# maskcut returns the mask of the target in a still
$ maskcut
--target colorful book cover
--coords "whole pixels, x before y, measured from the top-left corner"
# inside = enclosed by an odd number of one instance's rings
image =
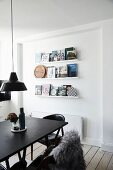
[[[59,67],[55,67],[55,77],[58,78],[59,78]]]
[[[68,60],[77,59],[77,53],[75,48],[73,47],[68,47],[70,48],[65,48],[65,59]]]
[[[49,62],[49,53],[41,53],[41,61],[44,62]]]
[[[77,59],[76,50],[72,50],[74,51],[67,51],[67,60]]]
[[[77,90],[73,87],[67,87],[67,95],[70,96],[78,96],[78,94]]]
[[[67,77],[67,65],[63,66],[60,66],[59,69],[59,77]]]
[[[58,51],[52,51],[52,61],[58,61]]]
[[[63,86],[58,87],[58,96],[66,96],[67,95],[66,92],[66,86],[63,85]]]
[[[58,87],[56,86],[51,86],[51,90],[50,95],[53,96],[57,96],[58,94]]]
[[[42,93],[42,85],[36,85],[35,88],[35,95],[41,95]]]
[[[63,50],[60,50],[60,60],[65,60],[65,49],[61,49]]]
[[[47,78],[55,78],[55,67],[48,67],[47,72]]]
[[[47,96],[51,95],[50,94],[51,85],[49,84],[43,84],[42,87],[42,95]]]
[[[51,58],[52,58],[51,61],[58,61],[65,60],[65,49],[60,50],[52,51]]]
[[[67,67],[68,73],[68,77],[77,77],[78,75],[78,64],[68,64]]]

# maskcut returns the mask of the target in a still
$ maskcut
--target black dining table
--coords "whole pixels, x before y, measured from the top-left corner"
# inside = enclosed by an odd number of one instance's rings
[[[29,117],[26,117],[25,119],[27,130],[22,132],[12,132],[11,129],[11,123],[8,121],[6,121],[0,122],[0,162],[5,161],[6,161],[6,165],[8,169],[9,167],[9,160],[8,162],[9,157],[10,157],[18,152],[19,158],[21,158],[20,151],[24,150],[23,151],[23,157],[25,157],[26,153],[26,148],[31,145],[50,134],[51,133],[55,131],[68,124],[67,122],[61,121],[52,120]]]

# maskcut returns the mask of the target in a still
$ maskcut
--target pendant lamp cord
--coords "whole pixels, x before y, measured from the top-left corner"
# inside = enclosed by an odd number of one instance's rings
[[[12,0],[11,1],[11,34],[12,38],[11,36],[12,46],[12,70],[14,73],[14,60],[13,47],[14,46],[13,39],[13,7]]]

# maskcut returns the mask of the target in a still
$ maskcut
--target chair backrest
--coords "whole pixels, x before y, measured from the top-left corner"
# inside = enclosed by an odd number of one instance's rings
[[[61,121],[65,121],[65,117],[61,114],[50,114],[52,115],[48,115],[44,117],[43,118],[43,119],[47,119]],[[63,136],[64,135],[64,131],[62,126],[61,131],[61,135]],[[55,139],[57,139],[57,138],[59,134],[60,130],[60,128],[57,132]]]
[[[54,160],[53,156],[48,156],[46,157],[41,161],[39,165],[36,169],[37,170],[50,170],[49,164],[50,166],[50,164],[54,165],[55,164],[55,160]]]
[[[65,117],[61,114],[50,114],[52,115],[48,115],[44,117],[43,118],[43,119],[47,119],[61,121],[65,121]]]

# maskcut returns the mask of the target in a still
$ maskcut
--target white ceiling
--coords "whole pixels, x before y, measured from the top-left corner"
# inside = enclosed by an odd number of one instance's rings
[[[88,23],[106,19],[113,18],[113,0],[13,0],[13,4],[14,26],[14,35],[18,37],[28,36],[34,34],[35,34],[52,31],[66,28]],[[0,36],[7,36],[8,32],[6,31],[10,31],[10,0],[0,0]]]

